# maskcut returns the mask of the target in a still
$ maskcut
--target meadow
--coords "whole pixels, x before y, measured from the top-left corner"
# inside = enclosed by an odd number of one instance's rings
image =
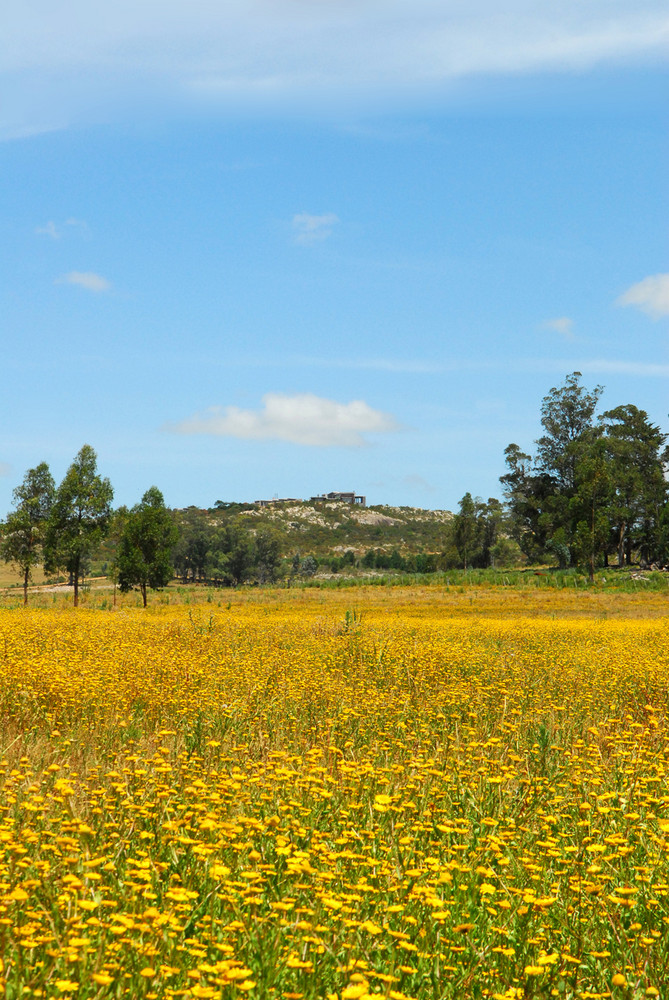
[[[669,996],[669,796],[668,792],[669,624],[666,594],[500,588],[360,588],[354,591],[260,590],[185,604],[169,592],[145,612],[130,594],[113,606],[91,591],[76,612],[61,599],[50,607],[0,610],[0,991],[7,998],[238,998],[301,1000],[592,997],[636,998]]]

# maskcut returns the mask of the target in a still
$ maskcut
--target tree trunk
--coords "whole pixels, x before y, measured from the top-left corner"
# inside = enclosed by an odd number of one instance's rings
[[[146,608],[147,606],[147,588],[146,583],[142,582],[141,585],[141,589],[143,601],[143,607]]]
[[[26,567],[24,573],[24,583],[23,587],[24,593],[24,606],[27,606],[28,602],[28,587],[30,572],[29,567]]]
[[[80,563],[78,558],[73,572],[71,572],[71,577],[73,580],[74,591],[73,602],[73,606],[76,607],[78,606],[79,589],[79,573]]]
[[[625,523],[623,522],[620,526],[618,545],[618,567],[622,568],[624,565],[625,554],[624,550],[625,534]]]

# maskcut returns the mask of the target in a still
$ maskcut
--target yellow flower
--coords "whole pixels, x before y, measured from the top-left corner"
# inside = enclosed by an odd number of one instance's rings
[[[368,988],[366,983],[356,983],[348,986],[341,992],[342,1000],[357,1000],[367,994]]]
[[[374,801],[374,809],[379,812],[384,812],[388,810],[388,808],[392,802],[391,796],[384,794],[376,794]]]

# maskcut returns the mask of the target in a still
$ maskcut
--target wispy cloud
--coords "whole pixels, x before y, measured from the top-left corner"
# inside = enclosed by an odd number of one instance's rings
[[[635,306],[655,319],[669,314],[669,273],[662,273],[647,277],[625,291],[617,300],[617,304],[623,306]]]
[[[324,240],[331,236],[334,227],[340,221],[337,215],[333,213],[318,215],[306,213],[293,215],[292,224],[295,242],[302,245],[310,245]]]
[[[11,468],[9,464],[5,462],[0,462],[0,477],[5,477],[9,475],[11,471]]]
[[[84,233],[88,233],[88,226],[85,221],[70,217],[61,225],[57,225],[53,220],[49,220],[44,226],[39,226],[35,228],[35,234],[48,236],[52,239],[57,240],[61,239],[64,233],[68,228],[71,230],[78,230]]]
[[[567,339],[574,339],[574,332],[573,334],[574,323],[572,319],[568,317],[559,317],[547,320],[541,324],[541,328],[547,330],[555,332],[560,334]]]
[[[53,221],[49,220],[44,226],[36,227],[35,230],[35,234],[40,235],[44,235],[56,240],[61,239],[61,233]]]
[[[289,396],[277,393],[269,393],[262,397],[262,407],[257,410],[242,409],[236,406],[214,407],[165,429],[182,434],[204,434],[253,440],[278,440],[306,446],[325,447],[359,447],[368,443],[365,435],[372,433],[385,433],[399,430],[399,426],[392,415],[374,409],[362,400],[342,403],[306,393]]]
[[[69,284],[81,287],[88,291],[95,293],[101,293],[109,291],[112,287],[110,281],[97,273],[72,271],[55,280],[57,284]]]
[[[330,96],[360,107],[366,101],[419,90],[441,93],[451,81],[492,74],[512,76],[522,73],[571,73],[603,64],[651,61],[663,52],[669,33],[669,18],[664,0],[566,0],[541,4],[520,0],[470,0],[466,4],[457,0],[387,0],[383,3],[297,3],[293,0],[225,0],[162,0],[119,0],[105,6],[105,17],[96,15],[96,6],[81,0],[46,5],[35,0],[13,3],[4,30],[3,68],[8,80],[10,135],[31,129],[27,117],[40,124],[91,114],[91,109],[155,100],[160,93],[232,105],[320,102]]]

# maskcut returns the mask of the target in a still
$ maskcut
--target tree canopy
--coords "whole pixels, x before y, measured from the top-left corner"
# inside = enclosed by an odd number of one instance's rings
[[[560,565],[581,565],[593,579],[596,566],[615,553],[619,567],[630,563],[635,550],[644,563],[663,562],[667,559],[667,514],[668,492],[665,471],[667,451],[664,447],[666,436],[650,421],[646,412],[630,404],[615,407],[594,419],[602,387],[587,391],[581,384],[579,371],[566,377],[564,385],[552,388],[542,402],[541,419],[545,434],[538,439],[535,459],[514,443],[507,447],[505,455],[508,472],[500,479],[511,519],[511,531],[530,560],[555,557]]]
[[[141,590],[144,608],[147,606],[147,588],[156,589],[166,586],[173,575],[172,553],[179,536],[179,531],[170,511],[165,506],[163,495],[157,487],[153,486],[145,492],[140,503],[136,505],[125,515],[117,555],[118,581],[121,591],[127,591],[136,585]]]
[[[15,508],[7,517],[0,548],[3,560],[18,565],[23,577],[24,605],[28,604],[28,588],[33,568],[43,560],[43,550],[54,497],[55,485],[47,463],[43,462],[36,467],[27,471],[22,484],[14,489],[13,494]]]
[[[113,489],[108,478],[99,477],[97,470],[97,457],[93,448],[86,444],[79,451],[56,492],[47,529],[45,566],[52,569],[63,568],[70,574],[74,587],[73,605],[78,606],[79,585],[86,559],[108,529],[112,512]]]

